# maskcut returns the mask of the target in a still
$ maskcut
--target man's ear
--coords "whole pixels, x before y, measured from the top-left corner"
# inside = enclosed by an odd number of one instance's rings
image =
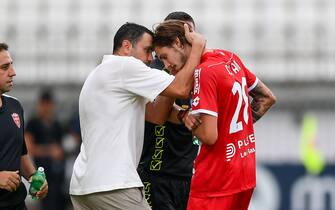
[[[122,43],[122,49],[123,49],[125,54],[127,55],[131,55],[130,54],[132,47],[132,43],[128,40],[123,40]]]
[[[184,47],[179,38],[177,36],[174,43],[174,45],[177,47],[183,49]]]

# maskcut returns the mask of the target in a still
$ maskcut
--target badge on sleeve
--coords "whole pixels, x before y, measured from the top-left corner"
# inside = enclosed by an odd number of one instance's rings
[[[17,126],[19,129],[20,127],[20,118],[18,114],[16,113],[12,113],[11,115],[13,120]]]

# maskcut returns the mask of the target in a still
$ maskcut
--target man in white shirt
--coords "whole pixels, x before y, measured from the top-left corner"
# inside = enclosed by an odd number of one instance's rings
[[[75,209],[111,209],[140,210],[150,209],[143,195],[142,183],[136,171],[142,150],[144,131],[144,120],[159,124],[163,123],[168,116],[175,98],[188,98],[193,82],[193,71],[198,64],[205,45],[205,41],[202,36],[194,32],[190,33],[187,25],[185,23],[185,34],[192,47],[190,59],[186,62],[182,69],[175,77],[162,71],[152,70],[143,63],[150,63],[152,59],[152,47],[153,33],[145,27],[132,23],[125,23],[117,32],[114,38],[114,44],[113,55],[105,55],[101,64],[92,71],[86,80],[81,91],[79,101],[80,122],[83,141],[81,146],[81,150],[75,162],[70,187],[71,199]]]

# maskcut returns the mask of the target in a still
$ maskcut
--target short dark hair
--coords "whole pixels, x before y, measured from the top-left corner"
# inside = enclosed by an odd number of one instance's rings
[[[54,97],[52,89],[48,87],[46,87],[42,88],[42,89],[39,96],[39,100],[41,101],[52,102],[54,101]]]
[[[3,51],[8,51],[9,47],[6,43],[0,43],[0,52]]]
[[[188,13],[181,11],[174,11],[176,12],[172,12],[168,14],[164,20],[164,21],[169,20],[174,20],[172,19],[176,20],[187,21],[192,22],[195,27],[195,23],[193,19]]]
[[[122,42],[125,40],[131,41],[132,45],[135,45],[140,38],[141,38],[144,33],[148,33],[149,34],[153,37],[154,35],[152,31],[151,31],[147,28],[141,25],[133,23],[129,23],[127,22],[119,28],[114,37],[114,41],[113,52],[114,53],[122,46]]]
[[[177,38],[180,40],[181,44],[189,44],[185,36],[184,26],[185,22],[177,20],[173,19],[175,20],[168,20],[161,23],[156,27],[154,32],[155,34],[153,42],[154,47],[163,47],[168,46],[166,47],[171,47]]]

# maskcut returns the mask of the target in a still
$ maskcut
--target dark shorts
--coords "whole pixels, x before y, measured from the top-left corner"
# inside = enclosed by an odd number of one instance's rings
[[[19,204],[14,206],[4,207],[0,207],[0,210],[27,210],[26,206],[24,201]]]
[[[141,178],[144,185],[145,196],[149,204],[152,208],[152,210],[187,210],[187,205],[190,187],[191,178],[182,178],[162,176],[150,175],[143,171],[139,172]]]
[[[242,192],[227,196],[218,197],[206,198],[190,197],[188,204],[188,210],[222,210],[248,210],[249,205],[253,192],[254,188],[249,190],[243,191]]]

